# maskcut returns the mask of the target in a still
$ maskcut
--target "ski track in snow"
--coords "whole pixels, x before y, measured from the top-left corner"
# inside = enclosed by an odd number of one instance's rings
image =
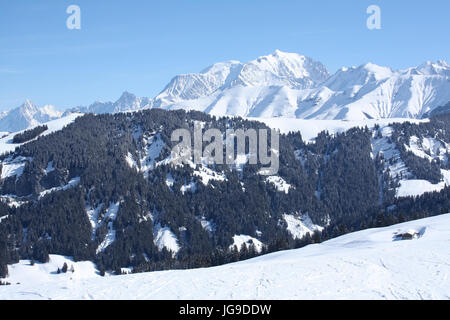
[[[278,252],[245,261],[217,267],[200,269],[167,271],[139,274],[100,277],[89,263],[75,262],[75,273],[62,275],[48,275],[56,266],[44,268],[48,264],[35,267],[27,266],[26,262],[10,267],[11,278],[6,280],[13,282],[20,279],[21,285],[16,284],[0,288],[0,299],[268,299],[450,299],[450,284],[448,277],[450,270],[450,214],[449,214],[380,229],[367,230],[343,236],[318,245],[311,245],[301,249]],[[418,240],[402,241],[393,241],[393,235],[397,232],[404,232],[411,229],[419,231],[426,227],[426,231]],[[27,268],[41,268],[34,275]],[[52,262],[58,256],[52,256]]]

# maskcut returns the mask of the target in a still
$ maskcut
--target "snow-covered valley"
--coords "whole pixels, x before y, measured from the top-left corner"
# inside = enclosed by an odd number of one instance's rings
[[[22,261],[18,264],[9,266],[10,277],[6,279],[12,285],[0,287],[0,299],[450,299],[450,283],[448,277],[450,270],[450,214],[447,214],[384,228],[367,230],[347,235],[322,243],[295,250],[277,252],[242,262],[205,269],[179,270],[117,276],[99,276],[91,262],[77,262],[58,256],[51,256],[50,263],[31,266],[29,261]],[[412,240],[399,240],[396,235],[409,232],[417,234],[419,238]],[[65,262],[75,270],[57,275],[56,271]]]

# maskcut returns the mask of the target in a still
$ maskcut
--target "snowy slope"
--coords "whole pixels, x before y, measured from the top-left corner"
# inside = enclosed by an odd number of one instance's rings
[[[425,193],[434,192],[439,192],[444,189],[447,184],[443,181],[437,184],[433,184],[426,180],[422,180],[412,179],[410,180],[401,180],[399,188],[397,190],[396,197],[402,198],[400,197],[419,196]]]
[[[169,252],[173,253],[172,254],[174,258],[175,256],[180,249],[180,244],[179,246],[178,240],[174,233],[171,231],[169,227],[163,227],[159,224],[157,224],[154,228],[154,243],[160,251],[164,248],[166,248]]]
[[[391,123],[398,123],[409,122],[417,124],[429,121],[427,120],[422,120],[403,118],[382,119],[376,120],[361,120],[357,121],[335,120],[310,120],[279,117],[273,118],[248,118],[248,120],[264,122],[269,127],[273,129],[280,130],[281,133],[286,134],[290,132],[300,132],[304,141],[309,142],[315,139],[321,131],[327,131],[331,134],[341,133],[347,131],[352,128],[358,127],[363,128],[366,126],[371,129],[376,125],[385,126]]]
[[[302,215],[294,214],[296,215],[291,215],[283,214],[283,218],[287,225],[287,229],[294,239],[303,239],[308,233],[311,237],[316,230],[321,232],[324,228],[320,226],[314,224],[310,218],[308,214]]]
[[[51,273],[65,260],[57,261],[57,257],[51,256],[51,264],[31,267],[26,261],[10,267],[10,276],[9,282],[22,284],[0,287],[0,299],[450,299],[450,284],[448,277],[450,270],[450,214],[379,229],[373,229],[346,235],[318,245],[311,245],[301,249],[279,252],[237,263],[204,269],[168,271],[109,277],[101,277],[97,275],[93,266],[85,263],[76,263],[74,274],[57,275]],[[396,241],[395,234],[409,231],[416,231],[422,236],[416,240]]]
[[[23,284],[30,283],[39,286],[47,282],[60,281],[61,286],[67,285],[67,290],[76,283],[75,279],[89,279],[95,277],[99,277],[97,267],[91,262],[74,262],[72,258],[55,255],[49,255],[50,261],[44,264],[36,262],[32,267],[30,260],[24,260],[17,264],[8,267],[10,276],[5,280],[10,283],[15,284],[19,283]],[[65,262],[70,270],[73,265],[74,272],[72,272],[57,274],[57,270],[63,267]],[[30,292],[31,296],[28,298],[35,299],[39,299],[43,298],[37,292],[34,298],[32,297],[33,293]]]
[[[243,244],[248,250],[252,244],[253,245],[256,252],[261,252],[264,246],[262,242],[255,238],[247,235],[235,235],[233,238],[233,244],[228,248],[231,250],[235,248],[238,252],[239,251],[243,248]]]
[[[48,129],[41,134],[41,136],[47,135],[54,132],[62,129],[66,126],[74,121],[78,117],[83,114],[77,113],[72,113],[61,118],[44,123],[48,126]],[[12,143],[13,138],[16,134],[24,131],[23,129],[22,131],[16,132],[3,136],[0,140],[0,154],[9,152],[14,151],[16,147],[20,146],[22,144],[16,144]],[[30,128],[40,125],[40,123],[31,127]]]

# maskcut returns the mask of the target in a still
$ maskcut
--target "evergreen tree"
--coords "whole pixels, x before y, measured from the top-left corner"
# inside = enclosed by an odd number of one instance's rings
[[[8,275],[8,268],[7,263],[8,259],[7,258],[8,254],[7,251],[6,243],[5,241],[1,239],[2,237],[0,234],[0,278],[6,278]]]

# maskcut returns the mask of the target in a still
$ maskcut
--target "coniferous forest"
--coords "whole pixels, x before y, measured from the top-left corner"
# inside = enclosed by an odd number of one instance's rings
[[[1,155],[1,159],[26,159],[21,176],[10,176],[0,181],[0,193],[3,200],[0,205],[0,279],[8,274],[7,265],[22,259],[47,262],[51,253],[70,256],[77,260],[90,260],[96,263],[101,273],[109,272],[120,273],[121,268],[132,267],[134,272],[212,266],[249,258],[259,254],[316,243],[361,229],[386,226],[401,222],[450,212],[450,188],[416,197],[394,197],[399,178],[389,173],[389,161],[373,153],[372,144],[380,128],[356,128],[333,136],[324,131],[311,143],[306,143],[299,132],[280,135],[279,166],[278,174],[290,187],[288,192],[281,191],[258,172],[263,166],[259,164],[231,165],[212,164],[175,166],[170,160],[172,147],[171,135],[174,130],[184,128],[193,132],[195,123],[203,123],[203,130],[214,127],[224,133],[228,129],[267,129],[264,124],[237,118],[217,118],[198,112],[153,110],[109,115],[84,115],[60,131],[44,136],[38,136],[47,129],[42,128],[18,135],[17,142],[34,140],[20,146],[13,153]],[[407,150],[412,137],[432,137],[450,143],[450,115],[441,114],[426,123],[417,124],[405,123],[392,125],[393,132],[389,142],[397,148],[411,178],[427,180],[434,184],[442,181],[441,169],[449,169],[449,161],[427,160]],[[284,214],[309,216],[312,222],[325,229],[296,240],[287,230]],[[157,243],[156,234],[165,227],[177,238],[179,250],[175,253]],[[259,253],[255,245],[233,247],[234,235],[247,235],[265,244]],[[200,173],[206,173],[223,177],[205,182]],[[113,229],[113,241],[105,242]]]

